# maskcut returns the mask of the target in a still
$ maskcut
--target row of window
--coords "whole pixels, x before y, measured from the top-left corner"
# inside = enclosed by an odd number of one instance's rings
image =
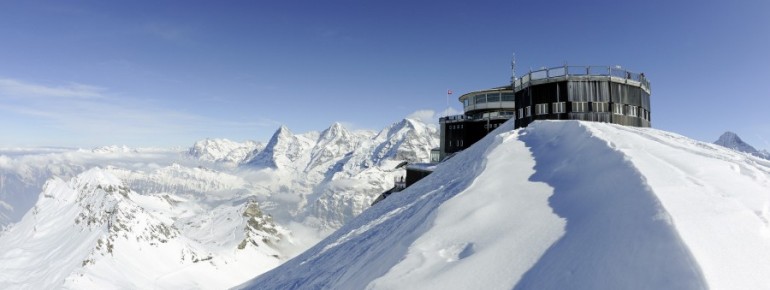
[[[612,103],[612,113],[618,115],[625,115],[633,117],[640,117],[646,120],[649,120],[649,111],[641,107],[631,105],[627,105],[619,103]],[[572,102],[572,112],[580,113],[583,112],[608,112],[610,103],[605,102]],[[552,103],[547,103],[535,104],[535,115],[546,115],[550,113],[557,114],[562,113],[566,113],[566,102],[556,102]],[[518,109],[518,118],[531,117],[531,110],[529,105],[528,107]]]
[[[505,102],[512,102],[515,100],[514,93],[510,92],[506,93],[495,92],[497,93],[485,93],[477,94],[471,97],[469,97],[463,100],[463,105],[466,107],[470,105],[488,103],[504,101]]]
[[[464,125],[460,124],[456,124],[458,125],[450,125],[449,124],[448,129],[453,130],[458,129],[462,129]],[[500,124],[485,124],[484,127],[486,129],[493,129],[499,127]],[[513,116],[515,117],[516,116],[512,114],[512,116]],[[512,111],[511,113],[513,113]]]
[[[459,140],[449,140],[449,147],[457,146],[458,147],[462,147],[463,145],[463,140],[461,139],[457,139]]]

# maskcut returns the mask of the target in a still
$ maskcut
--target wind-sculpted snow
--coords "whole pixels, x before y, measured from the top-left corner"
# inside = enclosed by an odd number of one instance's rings
[[[517,283],[515,289],[632,289],[636,288],[657,289],[703,289],[707,286],[698,267],[688,249],[680,239],[669,216],[639,170],[619,151],[615,150],[605,141],[594,136],[587,128],[576,122],[564,124],[550,122],[533,125],[520,138],[530,149],[535,159],[535,172],[529,180],[544,182],[553,188],[553,194],[549,199],[549,204],[555,213],[567,221],[564,235],[550,247],[532,268]]]
[[[654,129],[572,121],[533,122],[527,129],[513,130],[508,122],[476,144],[438,167],[434,173],[403,191],[392,195],[357,217],[308,251],[239,287],[249,289],[717,289],[763,289],[770,286],[770,184],[770,162],[741,153]]]

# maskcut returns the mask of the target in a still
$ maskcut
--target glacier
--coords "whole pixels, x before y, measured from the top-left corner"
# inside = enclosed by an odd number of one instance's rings
[[[716,145],[693,140],[677,134],[653,129],[574,121],[538,121],[526,128],[514,130],[509,122],[466,150],[438,166],[434,173],[401,192],[394,194],[356,217],[313,247],[278,267],[241,285],[237,289],[706,289],[765,289],[770,285],[770,211],[770,161]]]

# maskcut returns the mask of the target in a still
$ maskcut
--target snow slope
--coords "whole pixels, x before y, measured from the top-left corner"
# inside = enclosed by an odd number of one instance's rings
[[[528,128],[514,130],[509,122],[457,156],[440,165],[433,174],[364,212],[308,251],[238,287],[248,289],[666,289],[770,289],[770,191],[770,161],[659,130],[573,121],[534,122]]]
[[[183,198],[169,194],[159,195],[140,195],[133,191],[120,179],[106,170],[95,168],[80,174],[67,182],[58,178],[49,180],[34,208],[0,238],[0,289],[43,289],[172,288],[216,289],[237,283],[257,271],[265,271],[279,264],[282,260],[275,246],[287,232],[272,223],[269,217],[262,214],[256,202],[245,200],[240,203],[207,208]]]
[[[379,133],[372,131],[349,131],[337,122],[321,133],[311,132],[295,135],[283,126],[267,148],[255,143],[238,143],[220,139],[208,139],[197,142],[188,150],[135,148],[108,146],[92,149],[0,149],[0,289],[33,288],[186,288],[219,289],[235,285],[272,268],[309,247],[368,207],[374,198],[392,184],[394,176],[403,175],[403,169],[393,171],[393,166],[405,160],[424,162],[437,142],[436,129],[419,122],[405,119],[387,127]],[[243,164],[261,154],[275,167]],[[78,196],[73,199],[52,196]]]

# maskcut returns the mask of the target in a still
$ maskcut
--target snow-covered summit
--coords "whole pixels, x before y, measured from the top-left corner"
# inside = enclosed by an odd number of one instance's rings
[[[350,132],[339,123],[335,123],[321,133],[317,141],[310,154],[310,159],[305,171],[312,171],[315,167],[323,165],[329,165],[328,162],[341,157],[348,153],[352,152],[363,140]],[[325,167],[323,171],[327,171]]]
[[[110,146],[105,146],[97,147],[92,149],[91,152],[96,153],[106,154],[111,153],[138,153],[138,150],[124,145],[120,146],[116,145],[108,145]]]
[[[762,289],[770,283],[770,198],[770,163],[714,145],[695,141],[679,135],[653,129],[574,121],[540,121],[514,131],[510,122],[500,127],[479,142],[439,166],[433,174],[367,210],[308,251],[241,286],[246,289],[584,289]]]
[[[281,125],[279,129],[275,132],[263,150],[257,153],[249,160],[245,160],[247,165],[256,167],[283,168],[292,167],[292,164],[300,160],[304,157],[302,153],[312,147],[314,140],[301,135],[296,135],[291,131],[285,125]]]
[[[383,129],[374,139],[380,143],[373,152],[372,158],[376,163],[383,159],[390,158],[398,160],[404,160],[412,162],[417,162],[429,160],[430,156],[430,150],[438,145],[432,138],[437,132],[436,128],[430,126],[417,120],[406,118]]]
[[[213,162],[225,162],[237,164],[243,161],[247,156],[253,152],[262,150],[265,146],[258,142],[253,141],[237,142],[226,139],[205,139],[196,142],[188,151],[189,155],[204,161]]]
[[[295,134],[283,126],[277,130],[265,148],[244,164],[243,168],[259,170],[266,168],[271,169],[266,173],[271,181],[270,190],[286,193],[285,200],[299,200],[295,203],[284,205],[294,218],[309,221],[314,227],[335,229],[368,207],[378,194],[393,186],[394,177],[403,175],[403,168],[400,172],[394,171],[393,167],[403,161],[414,162],[425,162],[429,160],[430,149],[438,146],[438,134],[436,129],[421,122],[409,119],[404,119],[389,126],[377,133],[364,130],[350,131],[339,123],[334,123],[321,133],[313,132]]]
[[[747,153],[761,158],[770,159],[770,154],[766,151],[760,151],[756,149],[752,146],[745,142],[735,133],[728,131],[720,136],[714,143],[715,144],[738,151]]]
[[[275,245],[285,237],[286,231],[274,224],[269,216],[263,214],[255,200],[242,201],[238,199],[211,208],[171,194],[153,194],[141,195],[132,190],[108,169],[92,168],[67,181],[54,177],[47,182],[35,206],[17,223],[0,236],[0,289],[28,288],[32,289],[181,288],[199,288],[219,289],[235,284],[257,271],[264,271],[280,263],[281,255]]]

